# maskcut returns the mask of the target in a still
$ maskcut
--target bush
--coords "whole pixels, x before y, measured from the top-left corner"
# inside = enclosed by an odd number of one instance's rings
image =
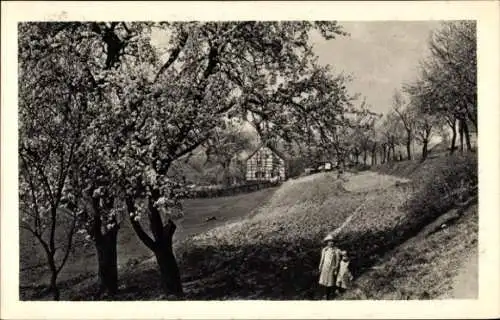
[[[406,202],[404,206],[413,222],[418,222],[424,224],[429,222],[435,219],[452,208],[458,203],[477,195],[478,173],[477,158],[475,154],[469,154],[465,155],[458,155],[443,158],[428,170],[419,170],[420,175],[413,181],[414,191],[411,196]]]
[[[291,178],[295,178],[303,174],[308,164],[307,160],[304,158],[294,158],[296,159],[291,159],[287,161],[287,177]]]
[[[365,171],[370,169],[371,167],[370,165],[366,164],[360,164],[356,166],[357,170],[360,171]]]
[[[347,170],[353,173],[357,173],[371,169],[371,166],[367,164],[362,164],[362,163],[355,165],[351,167]]]

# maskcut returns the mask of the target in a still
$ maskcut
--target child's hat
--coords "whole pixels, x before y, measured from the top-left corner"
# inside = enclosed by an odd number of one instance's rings
[[[329,241],[333,241],[334,239],[333,235],[329,234],[324,238],[323,242],[324,241],[325,242]]]

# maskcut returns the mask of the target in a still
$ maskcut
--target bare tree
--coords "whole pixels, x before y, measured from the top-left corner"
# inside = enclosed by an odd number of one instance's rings
[[[410,160],[412,159],[411,150],[412,141],[414,133],[414,125],[415,117],[414,113],[412,109],[408,107],[408,102],[406,102],[403,96],[400,92],[395,92],[393,96],[393,110],[398,116],[404,128],[406,134],[405,141],[406,148],[407,152],[407,159]]]

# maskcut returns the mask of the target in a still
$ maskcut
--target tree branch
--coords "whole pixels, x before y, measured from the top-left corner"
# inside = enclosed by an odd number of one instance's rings
[[[149,213],[148,215],[150,223],[150,228],[153,234],[155,241],[157,242],[161,241],[162,235],[162,224],[163,224],[161,216],[158,210],[154,205],[154,201],[159,199],[159,194],[158,190],[153,190],[152,195],[152,196],[147,199],[148,203],[148,207]]]
[[[126,203],[130,219],[130,221],[134,230],[136,234],[139,238],[150,250],[154,251],[156,250],[156,246],[155,242],[151,238],[143,229],[141,225],[138,221],[135,220],[135,208],[134,201],[130,196],[126,197]]]
[[[182,50],[185,46],[189,37],[189,35],[185,32],[183,32],[180,36],[179,42],[177,46],[171,53],[169,58],[166,63],[162,65],[156,74],[153,83],[156,83],[162,73],[163,73],[176,61],[180,54]]]
[[[71,251],[73,240],[74,235],[76,230],[76,217],[74,217],[72,224],[67,240],[67,244],[65,253],[63,258],[59,266],[56,271],[56,274],[59,274],[66,262],[68,258]]]
[[[26,224],[20,224],[20,228],[24,229],[28,231],[34,235],[38,240],[46,252],[47,256],[51,254],[51,251],[48,245],[44,239],[42,238],[40,234],[34,231],[31,227]]]

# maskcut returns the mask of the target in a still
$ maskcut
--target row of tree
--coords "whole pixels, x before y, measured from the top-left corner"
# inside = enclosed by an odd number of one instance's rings
[[[266,22],[243,21],[239,22],[187,22],[157,23],[135,22],[32,22],[19,24],[19,178],[20,226],[32,234],[43,248],[51,274],[50,288],[55,299],[61,298],[56,279],[69,257],[76,236],[82,233],[95,244],[98,260],[100,292],[116,293],[118,286],[117,259],[117,236],[124,217],[129,220],[139,239],[156,257],[164,293],[183,296],[180,273],[172,246],[176,218],[182,215],[183,183],[168,173],[173,164],[202,146],[212,151],[237,142],[229,135],[221,136],[228,122],[235,118],[251,124],[262,137],[282,140],[289,144],[310,142],[313,135],[330,139],[346,123],[344,115],[352,108],[353,97],[347,92],[345,76],[333,74],[329,67],[319,65],[309,40],[310,32],[318,32],[328,40],[345,34],[336,22]],[[155,46],[150,38],[159,32],[166,46]]]
[[[428,43],[430,51],[427,57],[421,61],[419,74],[413,82],[405,84],[394,93],[392,109],[385,115],[377,115],[369,112],[370,107],[363,104],[361,109],[364,110],[357,119],[358,126],[347,132],[349,153],[354,159],[354,163],[361,163],[360,156],[365,164],[374,164],[403,159],[403,154],[396,150],[403,146],[406,152],[405,159],[413,159],[413,145],[421,145],[421,159],[425,160],[429,153],[429,144],[433,137],[440,136],[445,143],[449,142],[449,153],[457,151],[457,137],[460,141],[459,147],[461,151],[475,149],[470,137],[477,133],[477,104],[476,27],[474,21],[444,22],[440,28],[432,33]],[[372,163],[367,163],[368,154]]]

